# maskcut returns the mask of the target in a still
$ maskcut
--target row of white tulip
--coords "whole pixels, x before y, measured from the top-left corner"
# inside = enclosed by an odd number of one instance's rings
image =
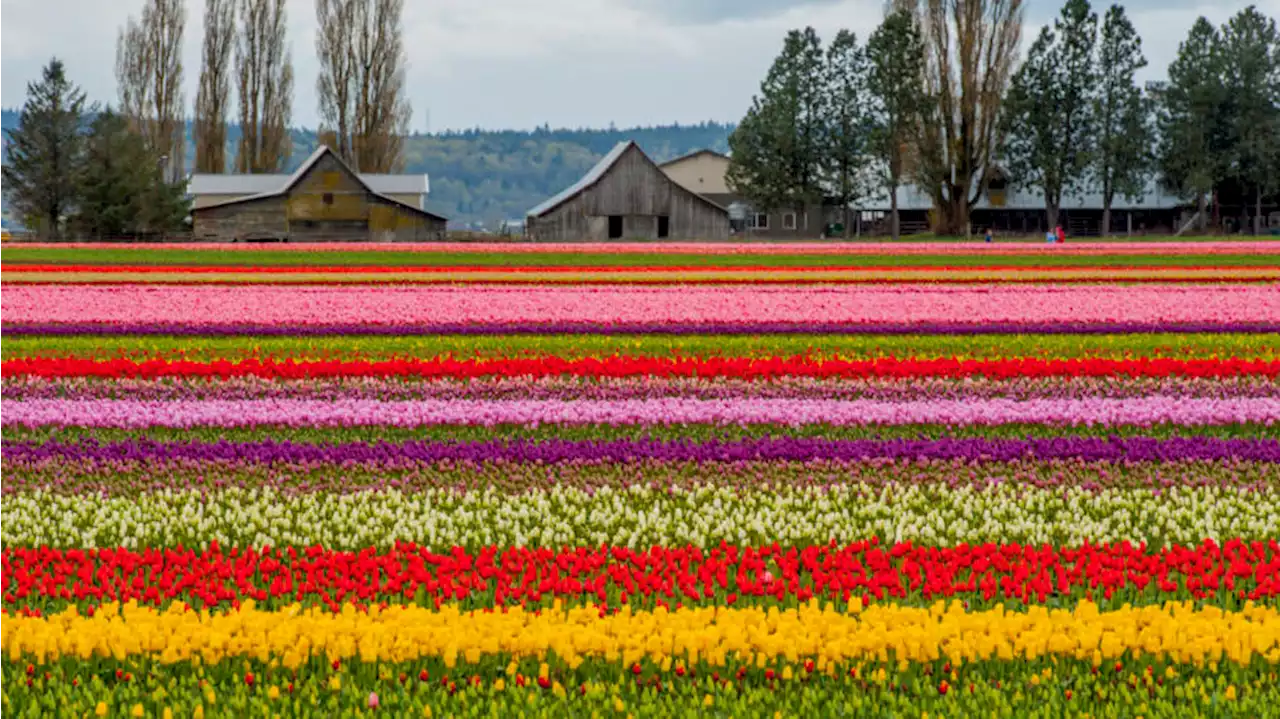
[[[339,550],[388,545],[399,539],[439,548],[488,545],[558,546],[611,544],[630,546],[736,543],[822,543],[871,537],[936,545],[994,542],[1066,544],[1130,541],[1156,545],[1197,543],[1206,538],[1264,539],[1280,535],[1280,491],[1218,487],[1176,487],[1157,494],[1148,489],[1040,489],[1006,486],[982,489],[925,484],[890,484],[876,487],[858,484],[832,488],[749,492],[710,486],[671,490],[599,488],[593,492],[565,488],[514,495],[490,491],[462,493],[448,490],[289,494],[273,489],[151,492],[128,496],[60,495],[39,490],[13,493],[6,498],[2,537],[7,546],[103,547],[202,546],[214,540],[224,545],[322,545]]]

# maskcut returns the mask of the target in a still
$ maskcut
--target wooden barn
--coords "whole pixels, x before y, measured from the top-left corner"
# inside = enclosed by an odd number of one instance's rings
[[[531,240],[548,242],[563,241],[655,240],[711,240],[728,238],[729,218],[725,208],[675,182],[633,142],[621,142],[577,182],[529,211],[525,225],[525,233]]]
[[[214,241],[276,240],[306,242],[343,241],[431,241],[445,238],[446,219],[423,209],[426,188],[424,176],[417,176],[423,188],[418,192],[390,194],[373,189],[377,186],[387,190],[406,184],[401,176],[359,175],[326,146],[321,146],[291,175],[276,176],[270,181],[255,175],[193,176],[189,188],[194,198],[192,213],[193,233],[196,239]],[[239,196],[236,188],[254,190]]]

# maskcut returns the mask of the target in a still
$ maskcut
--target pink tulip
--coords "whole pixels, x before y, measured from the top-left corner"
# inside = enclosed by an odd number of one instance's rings
[[[24,323],[147,323],[232,325],[246,322],[271,326],[423,324],[489,325],[515,323],[567,323],[604,325],[717,323],[726,324],[793,323],[801,324],[1038,323],[1280,323],[1280,287],[1269,285],[1189,284],[1167,285],[1076,284],[1064,285],[949,285],[945,284],[757,286],[477,285],[435,286],[284,286],[18,285],[4,288],[5,321]]]

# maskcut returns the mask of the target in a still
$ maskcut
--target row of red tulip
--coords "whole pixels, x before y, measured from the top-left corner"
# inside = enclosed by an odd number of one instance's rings
[[[799,547],[657,547],[641,550],[618,547],[543,549],[490,547],[472,554],[459,548],[442,555],[408,543],[387,550],[335,551],[321,547],[224,549],[215,544],[207,549],[98,549],[8,548],[3,551],[3,602],[10,607],[48,607],[66,604],[133,600],[158,605],[180,600],[207,606],[252,599],[259,602],[307,602],[335,606],[343,602],[462,601],[481,606],[536,603],[555,598],[625,604],[779,602],[851,598],[931,601],[954,597],[980,602],[1009,601],[1044,603],[1051,597],[1084,597],[1141,602],[1178,598],[1256,600],[1280,597],[1280,543],[1238,541],[1153,549],[1127,543],[1066,548],[992,544],[938,548],[902,543],[888,547],[872,540],[852,544]]]

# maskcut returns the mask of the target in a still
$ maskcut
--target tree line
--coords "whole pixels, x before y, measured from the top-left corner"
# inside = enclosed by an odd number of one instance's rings
[[[186,102],[182,92],[184,70],[182,52],[186,18],[186,0],[144,0],[140,15],[129,18],[118,34],[115,71],[119,98],[115,106],[86,105],[84,94],[68,78],[65,64],[55,58],[43,69],[41,80],[29,84],[19,127],[7,131],[8,159],[4,172],[6,198],[27,224],[49,235],[68,229],[91,235],[162,233],[179,229],[185,216]],[[288,166],[294,143],[290,126],[294,76],[287,36],[286,0],[205,0],[200,76],[193,111],[194,171],[224,174],[232,164],[238,173],[278,173]],[[321,120],[318,141],[331,147],[358,172],[381,173],[401,171],[411,111],[406,92],[401,0],[315,0],[320,71],[316,79]],[[233,163],[227,152],[233,87],[236,93],[236,139]]]
[[[965,234],[971,212],[996,178],[1042,195],[1050,226],[1056,225],[1063,197],[1091,190],[1101,193],[1105,235],[1116,197],[1140,198],[1153,178],[1174,195],[1198,203],[1200,227],[1205,228],[1207,199],[1227,183],[1252,195],[1256,232],[1260,228],[1263,197],[1280,189],[1280,39],[1275,22],[1250,5],[1219,29],[1200,17],[1183,42],[1164,82],[1139,87],[1135,74],[1147,64],[1137,32],[1120,4],[1111,6],[1100,21],[1087,0],[1067,0],[1058,17],[1035,38],[1024,62],[1017,63],[1023,11],[1021,0],[976,0],[962,4],[939,0],[894,0],[883,23],[863,42],[844,29],[825,47],[812,27],[790,32],[745,116],[731,136],[730,186],[760,209],[801,208],[830,199],[844,207],[887,195],[891,234],[898,236],[897,190],[909,183],[931,196],[935,231],[940,234]]]

